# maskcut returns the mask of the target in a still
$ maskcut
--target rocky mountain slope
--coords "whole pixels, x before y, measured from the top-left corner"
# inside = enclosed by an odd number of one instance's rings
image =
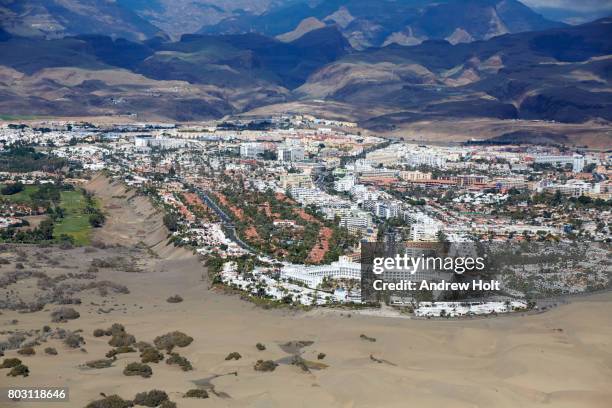
[[[486,41],[452,44],[443,40],[429,40],[415,46],[390,45],[358,51],[352,48],[337,25],[326,26],[281,40],[254,33],[226,35],[186,35],[176,42],[157,37],[144,41],[130,41],[97,35],[84,35],[57,39],[27,38],[0,30],[0,114],[79,115],[137,114],[141,116],[179,120],[216,118],[274,104],[315,102],[324,106],[343,106],[352,111],[351,116],[371,129],[388,130],[405,123],[423,120],[485,118],[500,119],[538,119],[572,123],[612,120],[610,80],[612,69],[612,19],[608,18],[584,25],[497,36]]]
[[[0,28],[14,35],[25,37],[60,38],[69,35],[74,35],[86,33],[111,35],[115,37],[122,37],[133,40],[142,40],[159,35],[164,35],[160,29],[128,8],[123,7],[115,1],[103,0],[0,0]]]
[[[563,24],[545,19],[517,0],[398,0],[329,0],[317,2],[292,2],[280,7],[275,7],[262,14],[250,13],[230,17],[214,25],[203,27],[202,32],[215,34],[224,33],[241,33],[253,31],[272,36],[285,36],[292,32],[303,30],[305,25],[317,28],[321,23],[338,27],[354,48],[362,49],[390,44],[415,45],[427,40],[436,39],[444,39],[452,43],[459,43],[485,39],[508,33],[513,33],[559,27]]]

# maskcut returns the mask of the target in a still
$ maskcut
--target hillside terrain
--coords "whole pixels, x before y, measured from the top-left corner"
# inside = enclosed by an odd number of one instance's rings
[[[430,39],[443,39],[455,43],[469,42],[477,40],[487,39],[503,34],[559,27],[564,25],[546,19],[516,0],[445,0],[433,2],[426,0],[407,0],[403,1],[383,0],[378,1],[360,0],[330,0],[317,2],[288,2],[283,6],[275,7],[262,14],[250,13],[230,17],[214,25],[203,27],[202,32],[209,33],[235,33],[256,32],[272,36],[281,36],[293,31],[306,24],[316,29],[321,23],[338,27],[354,48],[362,49],[396,43],[402,45],[415,45]]]
[[[97,34],[60,36],[70,30],[34,34],[0,28],[0,113],[4,115],[73,116],[124,116],[183,121],[209,119],[249,112],[301,112],[357,121],[363,127],[377,132],[392,133],[414,123],[426,121],[485,119],[504,121],[544,121],[574,124],[608,124],[612,119],[610,80],[612,60],[612,17],[576,26],[565,26],[544,21],[544,26],[558,26],[549,29],[491,36],[484,33],[471,37],[489,39],[457,43],[433,34],[418,44],[404,45],[396,43],[363,49],[355,43],[338,22],[331,24],[312,16],[294,26],[279,14],[273,21],[288,25],[273,30],[270,24],[268,35],[251,32],[239,34],[186,34],[174,41],[159,32],[142,30],[145,40],[127,39]],[[529,21],[543,21],[540,17],[516,16],[516,31],[524,31],[540,25],[526,26]],[[416,0],[400,3],[407,7],[422,3]],[[16,9],[15,3],[3,0],[3,5]],[[317,5],[331,7],[335,0]],[[452,2],[442,2],[440,6],[450,7]],[[508,25],[514,20],[504,13]],[[434,25],[426,23],[431,34]],[[370,10],[372,17],[381,15]]]

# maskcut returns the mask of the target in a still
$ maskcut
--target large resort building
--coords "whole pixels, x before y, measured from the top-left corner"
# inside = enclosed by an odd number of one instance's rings
[[[324,278],[337,279],[346,279],[361,280],[361,263],[351,262],[350,257],[342,256],[335,262],[333,262],[329,265],[312,266],[300,265],[291,265],[284,267],[281,271],[281,278],[296,281],[312,288],[316,288],[322,284]]]

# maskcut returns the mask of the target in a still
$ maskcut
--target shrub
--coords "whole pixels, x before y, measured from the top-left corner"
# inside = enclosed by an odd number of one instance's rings
[[[193,340],[193,338],[179,331],[174,331],[161,336],[155,337],[154,342],[155,346],[159,349],[170,349],[174,347],[185,347],[189,345]]]
[[[129,364],[124,368],[123,374],[127,376],[140,376],[144,378],[148,378],[154,373],[149,365],[135,362]]]
[[[140,405],[148,407],[157,407],[163,402],[168,400],[168,396],[166,392],[159,390],[152,390],[148,392],[143,392],[136,394],[133,401],[135,405]]]
[[[117,354],[121,354],[135,352],[137,351],[132,347],[130,346],[122,346],[117,348],[113,349],[106,353],[106,358],[111,358],[117,355]]]
[[[160,353],[157,349],[153,348],[147,348],[142,351],[142,352],[140,356],[141,358],[141,362],[144,363],[158,363],[163,360],[164,357],[162,353]]]
[[[366,340],[372,342],[376,342],[376,338],[370,337],[364,334],[361,334],[360,337],[362,340]]]
[[[25,377],[29,376],[29,369],[26,365],[20,364],[11,369],[7,376],[13,376],[11,377],[21,376]]]
[[[266,350],[266,346],[261,343],[257,343],[256,346],[256,348],[260,351],[262,351]]]
[[[183,398],[198,398],[202,399],[209,398],[208,392],[206,390],[198,389],[192,389],[188,391],[183,395]]]
[[[133,335],[123,332],[118,332],[120,333],[113,334],[112,338],[109,340],[108,344],[114,347],[129,346],[135,343],[136,341],[135,337]]]
[[[95,329],[93,332],[93,336],[96,337],[102,337],[110,334],[110,332],[103,329]]]
[[[111,367],[114,360],[108,359],[101,359],[97,360],[94,360],[86,362],[85,365],[90,368],[99,369],[101,369]]]
[[[135,343],[134,346],[139,352],[143,352],[145,350],[149,348],[153,348],[153,347],[150,343],[142,341],[139,341]]]
[[[254,366],[255,371],[269,372],[274,371],[278,365],[278,364],[271,360],[258,360]]]
[[[82,344],[86,344],[84,338],[77,333],[73,332],[66,336],[64,340],[64,344],[72,348],[77,348],[81,346]]]
[[[114,335],[125,332],[125,329],[123,325],[118,323],[113,323],[108,331],[110,334],[107,335]]]
[[[132,401],[124,400],[120,397],[116,395],[111,395],[109,396],[105,396],[103,399],[94,401],[88,404],[85,408],[129,408],[133,406]]]
[[[226,356],[225,360],[230,360],[235,359],[233,360],[238,360],[242,357],[241,356],[238,352],[232,352],[227,355],[229,356]]]
[[[158,408],[177,408],[177,404],[171,401],[167,400],[163,402],[162,403]]]
[[[179,295],[175,295],[168,297],[166,301],[169,303],[179,303],[183,301],[183,298]]]
[[[44,349],[45,354],[50,355],[57,355],[58,353],[56,349],[52,347],[48,347]]]
[[[51,317],[53,322],[67,322],[65,321],[76,319],[80,317],[80,314],[75,309],[67,307],[61,307],[51,312]]]
[[[321,360],[325,358],[326,356],[326,354],[324,353],[320,353],[317,355],[317,359]]]
[[[8,184],[1,189],[0,193],[4,195],[13,195],[18,193],[24,190],[24,184],[20,182],[17,182],[12,184]]]
[[[27,356],[36,354],[35,349],[32,347],[25,347],[23,348],[18,350],[17,353],[21,355]]]
[[[43,329],[42,329],[44,333],[47,333],[51,331],[51,327],[47,325],[43,326]]]
[[[20,359],[16,358],[5,358],[3,362],[0,366],[0,368],[12,368],[17,366],[21,364],[22,363]]]
[[[172,353],[169,355],[171,356],[166,359],[166,363],[170,365],[179,365],[183,371],[189,371],[193,369],[192,365],[191,364],[188,359],[182,356],[181,356],[177,353]]]

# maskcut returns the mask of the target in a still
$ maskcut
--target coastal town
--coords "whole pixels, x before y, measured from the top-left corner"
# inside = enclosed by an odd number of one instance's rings
[[[536,264],[510,263],[496,270],[494,277],[502,281],[502,289],[487,298],[453,302],[436,292],[412,301],[391,296],[388,305],[412,310],[415,316],[449,317],[525,310],[537,297],[581,293],[608,288],[612,274],[608,262],[612,223],[612,156],[608,153],[560,145],[541,146],[492,143],[482,140],[451,144],[421,144],[409,140],[382,138],[359,129],[355,123],[320,119],[307,115],[286,115],[275,117],[240,119],[188,125],[159,123],[95,124],[85,122],[49,121],[37,124],[7,123],[0,128],[0,185],[0,233],[4,242],[30,242],[40,237],[33,233],[55,219],[47,238],[78,244],[86,236],[67,225],[65,214],[57,214],[48,203],[55,188],[62,198],[78,192],[78,187],[99,171],[150,198],[162,213],[173,244],[199,253],[216,286],[243,293],[255,301],[306,306],[362,303],[360,282],[362,274],[361,245],[376,242],[413,242],[423,247],[438,242],[482,242],[519,248],[532,255],[558,251],[560,255]],[[93,197],[90,204],[74,215],[75,224],[87,229],[103,221],[104,214],[95,208]],[[561,256],[568,248],[582,248],[571,261]]]

